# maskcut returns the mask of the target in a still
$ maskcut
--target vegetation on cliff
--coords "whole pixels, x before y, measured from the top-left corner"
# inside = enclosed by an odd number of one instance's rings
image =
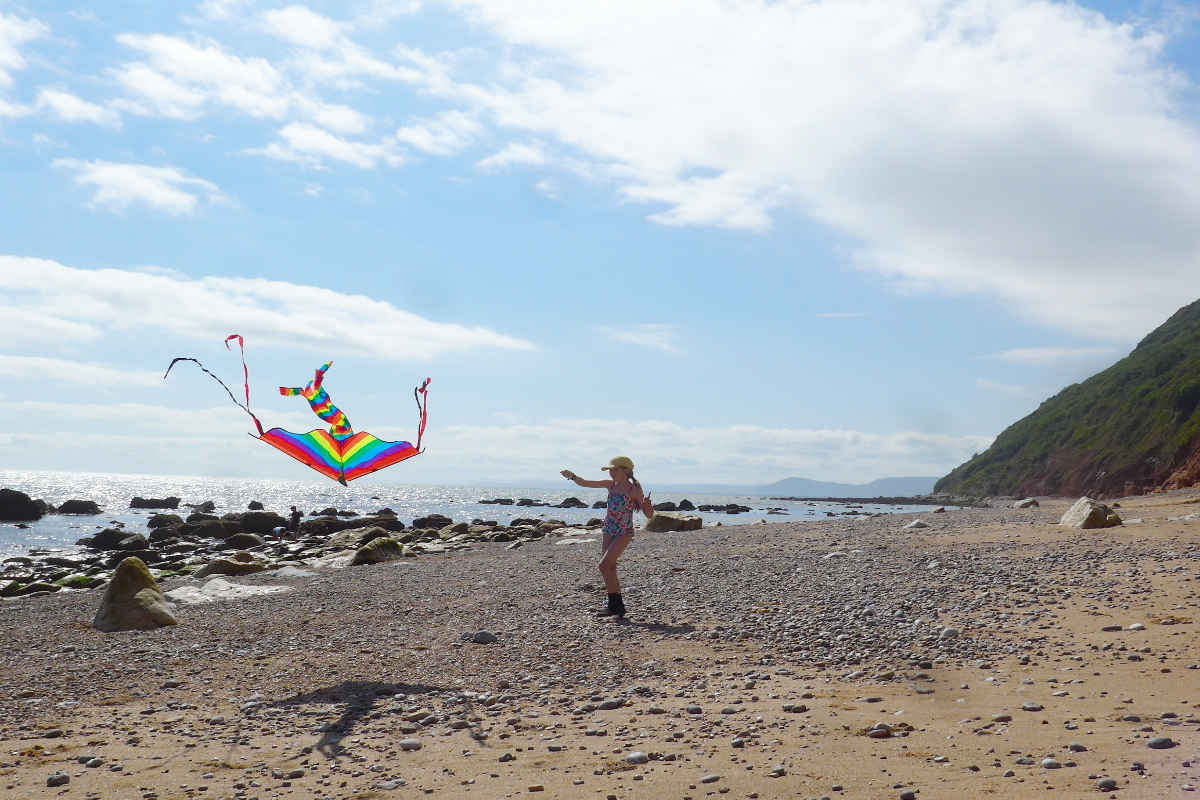
[[[936,484],[935,491],[983,495],[1055,495],[1135,493],[1152,487],[1190,485],[1200,479],[1200,300],[1177,311],[1168,321],[1144,338],[1126,358],[1083,382],[1071,385],[1001,433],[989,449],[956,468]]]

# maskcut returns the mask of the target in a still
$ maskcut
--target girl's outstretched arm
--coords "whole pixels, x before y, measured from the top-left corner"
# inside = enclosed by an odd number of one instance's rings
[[[570,470],[563,470],[560,474],[564,477],[582,487],[589,488],[611,488],[613,483],[612,479],[595,481],[591,480],[586,480],[581,478]]]

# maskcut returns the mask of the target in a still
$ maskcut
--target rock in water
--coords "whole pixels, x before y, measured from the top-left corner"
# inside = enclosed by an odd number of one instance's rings
[[[1060,518],[1060,524],[1070,527],[1085,529],[1092,529],[1112,527],[1123,524],[1121,518],[1109,507],[1088,497],[1082,497]]]
[[[352,565],[370,564],[381,563],[402,559],[404,555],[402,546],[396,539],[389,537],[379,537],[372,540],[357,550],[350,563]]]
[[[93,622],[94,628],[106,632],[125,630],[148,630],[179,623],[144,562],[135,556],[123,560],[116,568],[109,583]]]
[[[59,507],[58,512],[62,514],[96,515],[101,513],[101,509],[96,502],[90,500],[72,499],[65,502]]]
[[[688,531],[701,529],[703,523],[701,518],[697,516],[683,515],[667,513],[657,513],[649,519],[645,527],[646,532]]]
[[[0,521],[36,521],[44,515],[45,509],[27,495],[21,492],[9,489],[0,489]]]
[[[180,501],[178,497],[171,496],[163,499],[135,497],[130,501],[130,508],[155,509],[165,508],[173,510],[178,508]]]

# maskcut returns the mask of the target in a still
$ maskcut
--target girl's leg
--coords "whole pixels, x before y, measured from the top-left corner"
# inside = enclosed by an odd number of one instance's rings
[[[609,594],[620,594],[621,590],[619,579],[617,575],[617,562],[632,540],[633,536],[618,536],[616,537],[608,537],[607,545],[599,565],[599,569],[605,581],[606,589]]]

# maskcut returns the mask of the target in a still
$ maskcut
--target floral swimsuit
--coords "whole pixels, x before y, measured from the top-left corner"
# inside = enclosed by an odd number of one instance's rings
[[[610,487],[608,497],[608,505],[607,512],[603,527],[603,533],[606,539],[634,535],[633,516],[636,505],[630,494],[619,491]]]

